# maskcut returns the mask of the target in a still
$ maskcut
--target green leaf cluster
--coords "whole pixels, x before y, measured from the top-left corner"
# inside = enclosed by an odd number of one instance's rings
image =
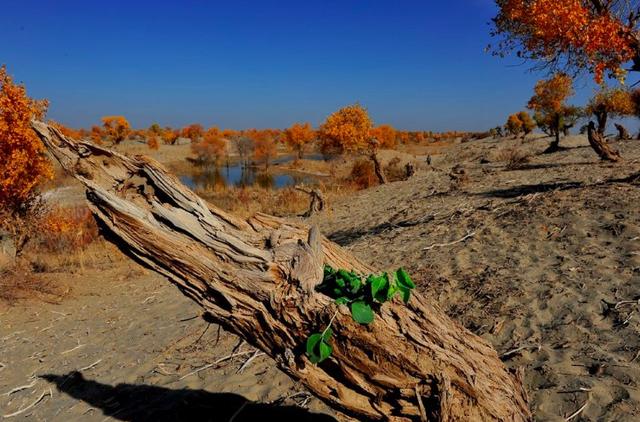
[[[409,302],[411,291],[415,285],[405,270],[401,268],[390,274],[385,272],[379,275],[372,274],[364,278],[355,273],[341,269],[337,270],[325,265],[323,282],[318,286],[317,290],[335,299],[335,304],[349,306],[353,320],[360,324],[367,325],[373,322],[375,318],[375,313],[383,303],[393,299],[396,295],[400,295],[405,303]],[[310,336],[307,341],[307,354],[312,363],[320,363],[331,355],[332,349],[329,343],[332,333],[331,324],[321,333],[317,333]]]

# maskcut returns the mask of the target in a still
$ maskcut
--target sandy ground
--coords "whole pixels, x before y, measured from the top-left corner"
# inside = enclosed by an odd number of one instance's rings
[[[323,233],[380,269],[406,267],[418,283],[419,289],[457,320],[492,343],[509,367],[525,367],[525,382],[537,421],[562,420],[587,403],[577,421],[632,421],[640,419],[640,336],[640,282],[640,216],[637,210],[640,190],[628,176],[640,170],[640,142],[632,140],[619,145],[626,162],[616,165],[601,163],[580,135],[562,140],[567,149],[553,155],[541,155],[547,140],[487,140],[451,145],[432,154],[432,166],[421,165],[415,178],[366,190],[332,203],[326,213],[318,218]],[[55,278],[71,287],[70,297],[58,304],[30,302],[0,309],[0,385],[0,414],[14,413],[44,398],[15,418],[34,420],[231,420],[253,420],[258,416],[321,420],[333,413],[278,371],[266,356],[257,356],[239,371],[254,353],[251,347],[202,320],[199,309],[162,278],[124,259],[80,272],[58,274]],[[513,148],[532,155],[519,169],[506,170],[503,151]],[[408,154],[423,162],[426,154],[414,150]],[[235,353],[239,356],[215,362]]]

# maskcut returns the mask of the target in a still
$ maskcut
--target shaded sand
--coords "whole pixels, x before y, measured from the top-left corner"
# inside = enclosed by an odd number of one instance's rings
[[[323,233],[376,267],[394,269],[403,265],[414,275],[420,290],[439,304],[448,314],[492,343],[510,367],[525,366],[525,382],[537,420],[562,420],[587,403],[577,420],[632,421],[640,419],[639,355],[640,241],[639,186],[624,178],[640,169],[640,142],[630,141],[619,146],[626,161],[618,166],[599,162],[583,137],[577,136],[562,140],[567,149],[553,155],[541,155],[549,140],[485,140],[447,146],[434,155],[432,169],[421,165],[414,179],[365,190],[331,204],[325,214],[318,218]],[[317,413],[332,412],[278,371],[266,356],[257,356],[242,373],[237,373],[254,349],[223,332],[199,318],[200,310],[164,280],[128,261],[117,261],[111,266],[88,268],[83,274],[56,274],[55,278],[72,287],[72,295],[59,305],[30,303],[0,310],[0,375],[0,394],[22,385],[36,384],[10,395],[0,395],[0,408],[3,413],[15,412],[51,390],[53,397],[45,397],[25,414],[32,420],[177,420],[228,420],[240,409],[236,421],[275,416],[273,412],[295,419],[324,418]],[[506,170],[501,151],[513,147],[532,154],[531,161],[518,170]],[[234,350],[243,354],[180,379],[188,374],[232,354]]]

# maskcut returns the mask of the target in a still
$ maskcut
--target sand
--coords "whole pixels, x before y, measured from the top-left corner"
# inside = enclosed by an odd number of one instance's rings
[[[638,186],[625,178],[640,169],[640,140],[617,144],[626,160],[620,165],[601,163],[581,135],[562,140],[567,149],[555,154],[541,155],[549,140],[486,140],[450,145],[432,156],[433,167],[421,165],[415,178],[362,191],[335,202],[317,219],[324,234],[378,268],[406,267],[418,283],[418,288],[451,316],[492,343],[509,367],[524,367],[526,385],[537,421],[562,420],[587,404],[576,420],[631,421],[640,419],[640,336],[640,223]],[[278,371],[267,356],[257,356],[239,373],[239,369],[254,353],[251,347],[203,320],[198,308],[160,277],[127,260],[118,259],[99,268],[55,275],[55,279],[71,287],[70,296],[57,305],[32,301],[0,309],[0,396],[0,414],[14,413],[47,393],[40,402],[19,416],[35,420],[217,420],[254,420],[256,416],[322,420],[342,419]],[[518,170],[506,170],[501,151],[512,148],[531,153],[531,161]],[[186,376],[235,352],[243,354]],[[10,395],[2,394],[24,385],[30,386]],[[420,160],[427,158],[419,151],[411,151]]]

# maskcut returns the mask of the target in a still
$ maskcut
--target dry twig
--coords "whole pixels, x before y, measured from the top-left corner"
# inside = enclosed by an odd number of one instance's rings
[[[459,243],[463,242],[468,239],[474,236],[475,236],[476,232],[470,232],[465,235],[465,236],[458,240],[446,243],[437,243],[427,247],[423,248],[423,250],[430,250],[439,247],[444,247],[453,245]]]
[[[6,414],[2,416],[5,418],[9,418],[20,415],[21,414],[29,410],[34,407],[39,403],[47,396],[52,397],[52,391],[50,388],[49,391],[44,391],[39,398],[38,398],[31,404],[26,407],[15,412],[10,414]]]

